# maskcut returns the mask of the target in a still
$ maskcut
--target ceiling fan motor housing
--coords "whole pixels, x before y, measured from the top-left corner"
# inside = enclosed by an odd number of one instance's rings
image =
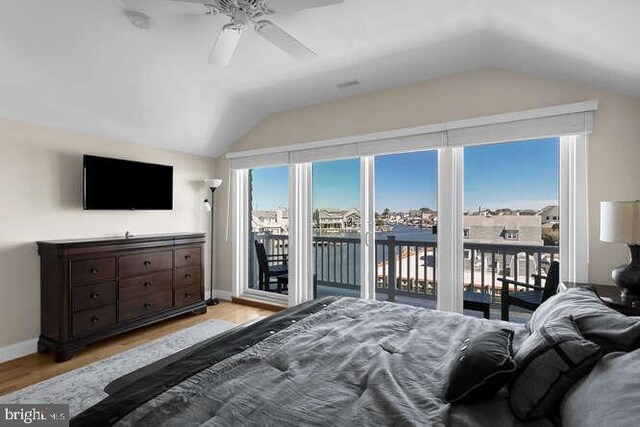
[[[245,13],[250,19],[255,19],[265,14],[270,14],[271,12],[268,8],[265,0],[213,0],[209,5],[220,13],[225,14],[233,18],[241,11]]]

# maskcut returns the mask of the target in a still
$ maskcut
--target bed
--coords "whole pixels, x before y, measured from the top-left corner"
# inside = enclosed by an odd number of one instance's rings
[[[461,345],[480,333],[510,329],[513,333],[513,350],[517,350],[533,333],[523,325],[483,319],[390,303],[349,298],[328,297],[291,308],[246,327],[241,327],[205,341],[112,382],[105,389],[110,396],[73,418],[70,424],[77,426],[92,425],[177,425],[262,425],[426,425],[511,426],[522,425],[510,408],[506,387],[490,398],[474,404],[449,404],[442,400],[453,362],[458,358]],[[528,425],[553,425],[559,423],[561,413],[554,418],[540,417]],[[634,347],[640,334],[640,319],[631,339]]]

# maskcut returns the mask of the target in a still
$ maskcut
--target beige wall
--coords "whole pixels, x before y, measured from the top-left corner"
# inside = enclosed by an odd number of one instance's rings
[[[229,151],[237,151],[290,144],[428,124],[589,100],[598,100],[601,104],[596,116],[596,129],[590,139],[589,163],[590,233],[590,280],[610,284],[609,276],[611,268],[626,261],[627,256],[625,246],[599,242],[599,201],[610,199],[639,199],[640,193],[640,99],[554,80],[498,69],[486,68],[397,88],[292,110],[270,116],[235,144]],[[224,233],[217,233],[219,266],[231,265],[230,243],[224,241]],[[218,287],[231,291],[231,269],[221,267],[217,273]],[[218,203],[218,230],[224,230],[226,214],[226,204]],[[216,171],[226,176],[228,168],[226,159],[222,156],[216,160]],[[220,200],[226,200],[226,187],[220,194]]]
[[[35,241],[48,239],[122,235],[128,230],[135,234],[181,231],[208,231],[208,214],[201,208],[203,199],[209,197],[209,190],[203,185],[202,180],[213,175],[213,159],[174,152],[162,151],[132,144],[0,119],[0,347],[35,338],[40,334],[39,263]],[[170,211],[82,211],[82,154],[101,155],[170,165],[174,165],[174,209]]]

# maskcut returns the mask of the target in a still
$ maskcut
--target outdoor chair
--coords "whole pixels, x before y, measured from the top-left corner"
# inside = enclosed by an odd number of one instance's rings
[[[287,254],[281,254],[267,255],[265,248],[263,243],[256,240],[254,240],[255,245],[259,270],[259,288],[260,290],[272,292],[271,285],[274,284],[278,287],[274,290],[280,294],[283,290],[283,284],[286,288],[286,282],[282,280],[278,281],[278,276],[284,276],[288,275]]]
[[[532,285],[505,278],[497,278],[502,282],[501,301],[502,320],[509,321],[509,306],[512,305],[526,309],[534,312],[541,304],[556,293],[559,282],[559,262],[553,261],[550,266],[546,277],[539,275],[532,275],[535,279],[535,285]],[[516,291],[521,287],[527,288],[527,291]],[[515,292],[509,290],[510,285],[513,285]],[[546,280],[544,286],[541,285],[542,278]]]

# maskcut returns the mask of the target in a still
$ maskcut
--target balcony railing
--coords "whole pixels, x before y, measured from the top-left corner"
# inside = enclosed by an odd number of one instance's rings
[[[530,284],[534,283],[533,275],[545,275],[551,262],[558,259],[559,248],[555,246],[504,244],[489,244],[464,242],[464,276],[463,285],[466,290],[489,293],[496,302],[500,297],[500,283],[497,278],[507,278]],[[394,236],[376,239],[376,292],[387,294],[387,299],[394,301],[396,295],[419,298],[433,298],[437,291],[437,243],[428,241],[396,240]],[[361,239],[354,237],[313,236],[313,246],[317,286],[353,291],[356,296],[360,288],[360,257]],[[257,240],[264,242],[268,254],[288,254],[288,235],[254,235]],[[254,254],[252,252],[252,261],[253,271],[257,271]]]

